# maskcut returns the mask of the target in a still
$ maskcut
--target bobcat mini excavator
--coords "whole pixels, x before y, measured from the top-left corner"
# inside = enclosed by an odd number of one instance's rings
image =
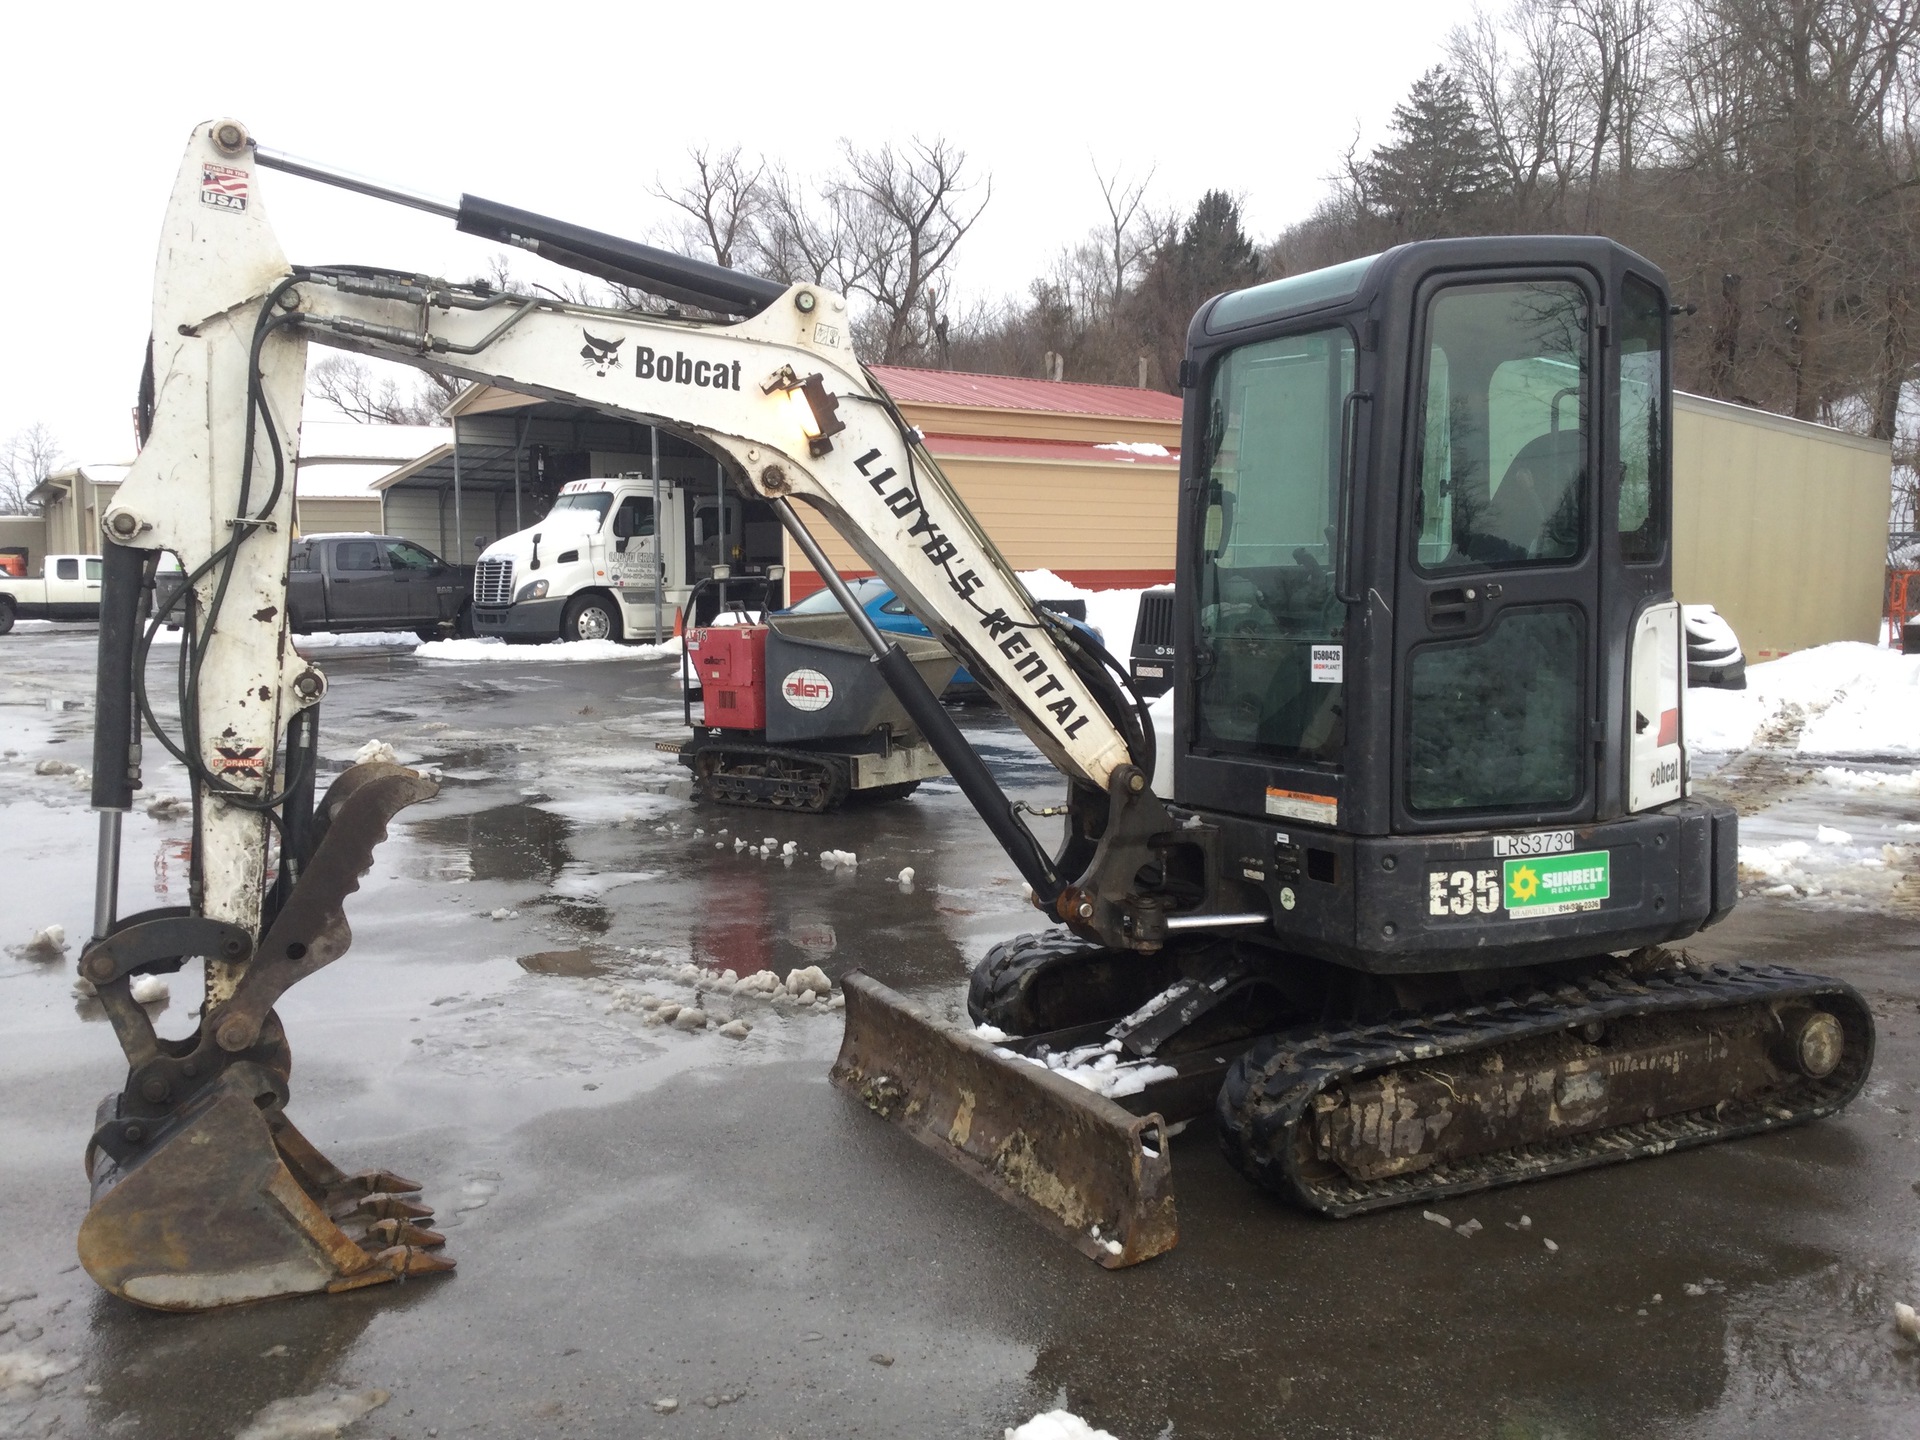
[[[434,786],[402,766],[356,763],[314,801],[316,719],[327,681],[289,644],[285,591],[306,349],[310,340],[670,427],[716,455],[738,488],[765,498],[844,605],[875,666],[1056,923],[991,951],[971,979],[972,1032],[941,1029],[870,977],[851,974],[836,1082],[1110,1268],[1140,1261],[1175,1243],[1169,1135],[1210,1112],[1231,1161],[1269,1191],[1337,1217],[1745,1135],[1834,1113],[1860,1089],[1874,1049],[1868,1009],[1847,985],[1775,967],[1698,965],[1663,947],[1723,918],[1736,900],[1734,813],[1686,795],[1680,618],[1669,585],[1669,303],[1659,270],[1605,239],[1559,237],[1429,241],[1212,299],[1190,326],[1178,522],[1179,683],[1168,796],[1156,792],[1155,728],[1111,656],[1037,608],[850,345],[846,301],[813,284],[780,285],[476,198],[438,201],[266,150],[235,121],[197,128],[174,186],[160,246],[139,458],[106,512],[94,795],[102,820],[95,934],[80,958],[130,1060],[125,1085],[102,1103],[86,1157],[93,1195],[78,1247],[96,1281],[135,1303],[182,1311],[451,1269],[412,1181],[335,1167],[287,1119],[289,1052],[274,1003],[350,943],[343,907],[393,816]],[[695,313],[611,311],[380,267],[289,265],[263,212],[263,170],[297,174],[444,215],[461,229],[651,293]],[[1048,853],[899,650],[867,623],[802,518],[824,517],[888,580],[1068,779],[1062,841]],[[179,758],[194,778],[194,865],[189,907],[117,914],[119,822],[139,782],[143,734]],[[205,1006],[195,1035],[161,1040],[129,991],[132,976],[204,960]],[[147,695],[148,645],[163,619],[184,621],[172,731]],[[187,569],[179,616],[145,613],[163,551]]]

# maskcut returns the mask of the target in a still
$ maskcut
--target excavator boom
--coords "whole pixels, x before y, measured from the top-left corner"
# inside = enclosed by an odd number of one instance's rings
[[[95,1201],[82,1231],[81,1257],[103,1286],[140,1304],[190,1309],[449,1269],[415,1185],[386,1172],[346,1175],[303,1140],[285,1115],[290,1055],[272,1006],[288,987],[344,953],[352,939],[342,909],[397,810],[434,793],[431,780],[392,765],[354,765],[314,804],[316,718],[327,680],[289,641],[286,580],[307,344],[316,342],[659,425],[694,439],[772,506],[861,628],[879,669],[1033,888],[1061,916],[1127,944],[1131,917],[1082,883],[1106,851],[1092,834],[1049,856],[901,652],[855,606],[801,516],[825,517],[891,583],[1072,782],[1094,822],[1134,846],[1162,817],[1133,751],[1149,733],[1107,658],[1037,608],[888,397],[853,356],[846,300],[815,285],[781,286],[469,196],[445,205],[260,149],[237,121],[196,128],[171,194],[159,251],[140,454],[107,513],[94,803],[102,815],[95,934],[80,963],[113,1020],[130,1065],[126,1086],[103,1103],[87,1160]],[[289,265],[267,220],[262,169],[275,168],[442,213],[462,228],[705,310],[712,318],[591,307],[383,268]],[[176,755],[194,780],[196,845],[190,907],[178,912],[117,913],[119,822],[139,784],[143,735]],[[160,1040],[128,991],[133,976],[204,960],[206,997],[198,1034],[180,1043]],[[147,649],[165,619],[182,622],[179,729],[165,729],[146,696]],[[160,553],[177,555],[188,578],[171,614],[142,618]],[[1133,1117],[1092,1107],[1076,1123],[1119,1147],[1134,1145]],[[1049,1194],[1056,1168],[1031,1165],[998,1183]],[[1153,910],[1139,931],[1151,945],[1160,916]]]

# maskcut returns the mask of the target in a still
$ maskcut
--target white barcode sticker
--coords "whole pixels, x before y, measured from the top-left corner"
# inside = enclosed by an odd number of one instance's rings
[[[1343,645],[1313,645],[1311,649],[1311,682],[1328,684],[1343,683]]]

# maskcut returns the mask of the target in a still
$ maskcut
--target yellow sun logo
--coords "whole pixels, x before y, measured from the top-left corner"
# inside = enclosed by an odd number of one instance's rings
[[[1520,866],[1515,869],[1509,880],[1511,897],[1514,901],[1525,902],[1534,899],[1539,890],[1539,879],[1534,869],[1529,866]]]

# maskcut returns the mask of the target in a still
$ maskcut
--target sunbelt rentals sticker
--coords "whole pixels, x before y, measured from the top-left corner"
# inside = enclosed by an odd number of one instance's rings
[[[1536,918],[1599,909],[1610,893],[1610,857],[1607,851],[1511,858],[1503,862],[1503,897],[1509,918]]]

